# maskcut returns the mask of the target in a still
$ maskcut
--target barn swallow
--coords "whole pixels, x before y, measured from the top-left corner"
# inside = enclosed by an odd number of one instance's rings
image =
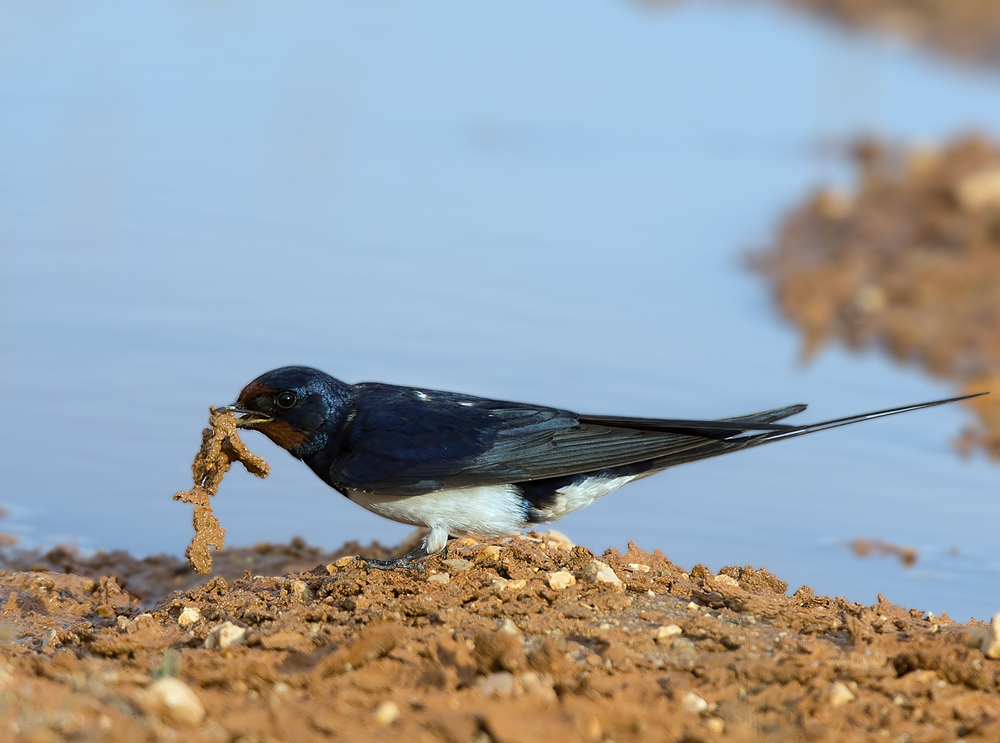
[[[935,401],[798,426],[777,422],[807,409],[801,404],[720,420],[690,420],[584,415],[549,407],[486,399],[470,395],[377,383],[348,384],[311,367],[291,366],[269,371],[245,386],[235,404],[218,409],[239,415],[237,427],[259,431],[307,465],[327,484],[363,508],[392,520],[430,529],[421,546],[406,555],[388,560],[364,559],[373,568],[407,567],[416,560],[444,549],[449,538],[469,534],[500,536],[556,520],[629,483],[673,466],[858,422],[962,400],[975,395]]]

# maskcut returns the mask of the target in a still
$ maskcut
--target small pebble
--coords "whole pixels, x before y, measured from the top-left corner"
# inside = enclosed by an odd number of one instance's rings
[[[725,723],[721,718],[715,717],[710,717],[705,723],[705,727],[707,731],[713,734],[722,734],[725,730]]]
[[[831,686],[829,694],[829,701],[832,706],[837,707],[845,705],[857,698],[855,695],[844,683],[838,681]]]
[[[585,578],[590,582],[601,583],[609,585],[616,590],[624,592],[625,588],[621,580],[610,566],[598,560],[594,559],[585,567],[583,573]]]
[[[550,573],[548,577],[548,585],[555,590],[562,590],[577,583],[574,575],[566,570]]]
[[[299,579],[293,579],[288,582],[289,591],[301,601],[308,603],[315,599],[315,595],[311,588],[303,581]]]
[[[498,630],[499,632],[519,636],[521,634],[520,630],[514,622],[509,618],[505,618],[502,624]]]
[[[687,692],[681,699],[682,708],[687,712],[698,714],[708,709],[708,703],[702,698],[692,692]]]
[[[196,607],[186,606],[183,609],[178,617],[178,624],[183,627],[188,627],[200,621],[201,617],[200,610]]]
[[[499,547],[495,545],[489,545],[479,552],[475,557],[476,561],[494,560],[499,558],[501,551]]]
[[[448,573],[443,572],[432,575],[427,578],[427,582],[431,582],[443,584],[446,584],[450,582],[450,577]]]
[[[177,722],[190,725],[199,725],[205,716],[205,708],[193,691],[183,682],[175,677],[165,677],[151,684],[146,691],[146,698],[152,710],[170,718]]]
[[[492,584],[494,592],[509,590],[518,590],[526,586],[526,581],[522,579],[517,580],[495,579]]]
[[[208,649],[213,649],[224,650],[232,646],[244,644],[246,630],[228,621],[210,630],[204,642],[204,647]]]
[[[347,566],[357,561],[357,556],[347,556],[341,558],[326,566],[327,572],[331,574],[335,573],[339,569]]]
[[[735,579],[728,575],[720,573],[721,574],[716,575],[713,580],[718,583],[720,583],[731,586],[739,587],[739,582]]]
[[[381,726],[389,726],[398,719],[400,712],[399,708],[393,701],[385,700],[379,704],[373,714],[374,719],[377,724]]]
[[[535,697],[552,702],[556,702],[558,698],[553,686],[552,678],[545,674],[541,674],[531,671],[527,671],[519,676],[515,681],[515,694],[519,691],[526,695]]]
[[[682,628],[676,624],[669,624],[657,628],[654,632],[654,639],[659,643],[666,644],[674,638],[682,634],[683,632]]]
[[[648,565],[637,563],[629,563],[628,566],[629,570],[633,572],[641,572],[645,573],[650,571],[650,567]]]
[[[473,563],[469,560],[458,558],[450,558],[442,561],[442,565],[446,567],[453,572],[460,572],[468,570],[472,567]]]

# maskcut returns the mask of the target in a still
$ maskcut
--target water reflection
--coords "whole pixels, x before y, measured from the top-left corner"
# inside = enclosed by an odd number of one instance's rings
[[[978,423],[966,429],[956,444],[963,453],[978,449],[994,460],[1000,459],[1000,273],[1000,148],[984,137],[963,137],[942,147],[899,148],[868,141],[860,143],[855,151],[856,185],[852,191],[822,190],[789,216],[774,247],[758,257],[757,264],[769,280],[782,313],[802,331],[804,355],[811,356],[823,345],[837,340],[853,350],[879,347],[899,363],[916,364],[935,377],[950,380],[962,394],[992,390],[994,394],[965,402],[977,413]]]
[[[1000,62],[1000,27],[996,22],[1000,4],[993,0],[945,0],[938,2],[916,2],[906,0],[781,0],[785,5],[815,14],[850,28],[871,31],[931,49],[953,58],[982,65],[995,66]]]

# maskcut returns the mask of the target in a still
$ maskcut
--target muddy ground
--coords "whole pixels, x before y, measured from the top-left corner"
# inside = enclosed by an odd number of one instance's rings
[[[870,141],[858,143],[853,154],[857,180],[851,191],[822,190],[791,211],[774,245],[753,258],[771,285],[780,311],[802,332],[804,354],[808,357],[828,343],[837,342],[855,350],[878,348],[900,362],[919,365],[931,375],[954,382],[956,393],[993,392],[969,402],[979,421],[957,441],[963,451],[978,449],[993,458],[1000,458],[1000,272],[1000,147],[984,137],[966,136],[939,148],[902,149]]]
[[[366,572],[361,563],[297,544],[221,552],[215,569],[230,572],[240,560],[248,570],[237,578],[197,577],[185,564],[103,557],[86,561],[64,552],[24,558],[33,564],[0,574],[0,739],[16,741],[239,741],[386,740],[514,743],[544,741],[927,741],[1000,739],[1000,662],[986,656],[994,635],[982,625],[964,626],[884,601],[868,607],[798,589],[791,596],[777,577],[751,568],[679,568],[658,552],[610,550],[599,557],[554,535],[453,542],[449,555],[429,558],[424,571]],[[140,601],[122,586],[146,592]]]
[[[784,5],[819,15],[841,25],[858,30],[871,31],[902,39],[956,59],[994,68],[1000,65],[1000,0],[775,0]]]

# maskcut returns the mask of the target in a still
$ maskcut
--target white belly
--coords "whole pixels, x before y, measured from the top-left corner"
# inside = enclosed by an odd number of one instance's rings
[[[425,541],[425,547],[431,553],[439,551],[446,543],[449,535],[458,536],[473,533],[489,536],[502,536],[514,533],[526,526],[524,499],[513,485],[493,485],[443,490],[415,496],[389,496],[347,491],[347,495],[352,501],[377,514],[398,522],[431,528],[431,533]]]
[[[369,494],[357,491],[347,491],[347,497],[370,511],[397,522],[428,527],[431,531],[423,544],[429,552],[434,553],[444,548],[449,536],[460,536],[472,533],[487,536],[502,536],[514,533],[537,522],[539,515],[544,522],[554,521],[580,508],[634,480],[636,476],[596,477],[557,490],[554,504],[538,512],[530,523],[527,518],[525,501],[515,485],[494,485],[451,489],[413,496],[393,496]]]

